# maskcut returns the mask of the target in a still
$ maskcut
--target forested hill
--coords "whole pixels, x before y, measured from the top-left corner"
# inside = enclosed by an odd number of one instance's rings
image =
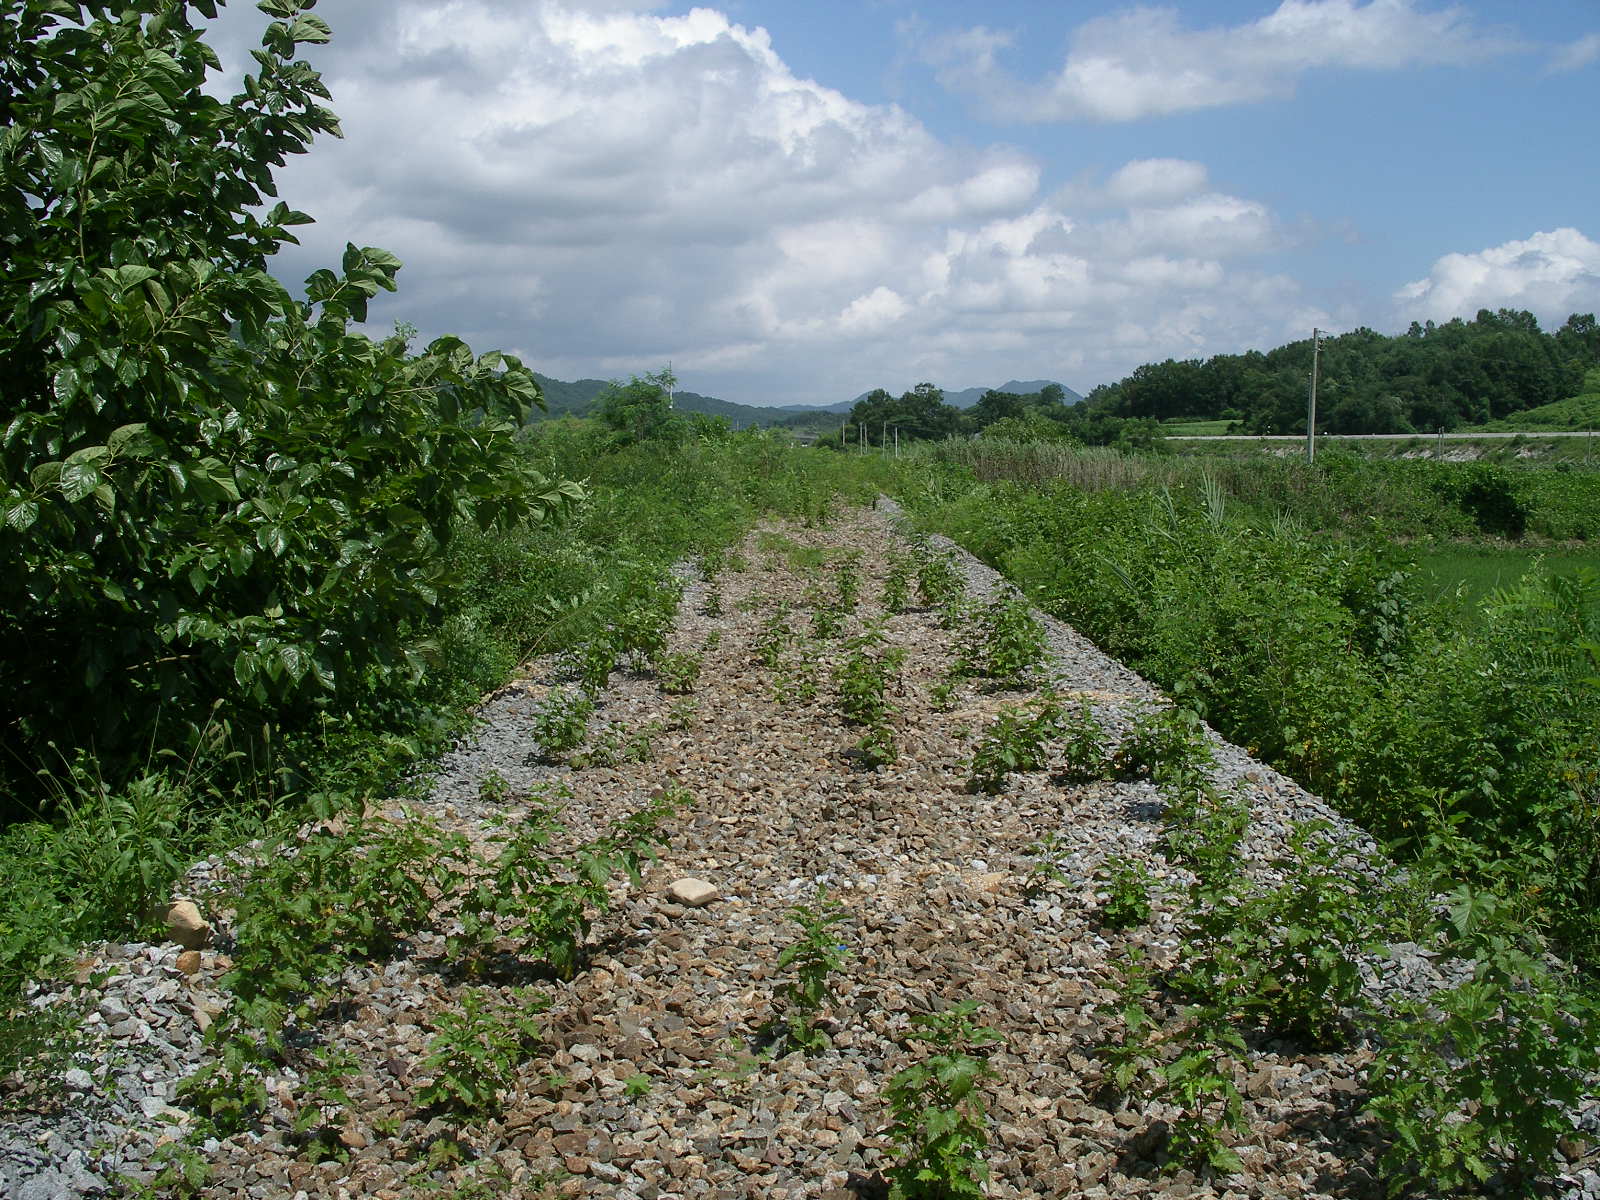
[[[1405,333],[1389,337],[1364,327],[1335,337],[1323,336],[1319,368],[1318,428],[1331,433],[1387,433],[1430,432],[1486,423],[1571,397],[1583,390],[1585,373],[1600,365],[1600,329],[1593,314],[1573,314],[1559,329],[1546,334],[1529,311],[1481,310],[1471,322],[1457,318],[1441,325],[1413,323]],[[1303,433],[1313,348],[1309,338],[1268,351],[1147,364],[1117,383],[1095,388],[1086,402],[1100,416],[1164,418],[1182,416],[1234,420],[1248,433]]]
[[[766,407],[740,404],[680,389],[673,394],[673,406],[677,411],[725,418],[733,429],[770,426],[801,427],[836,427],[840,418],[869,395],[831,405]],[[586,378],[571,382],[562,381],[534,372],[545,398],[548,418],[590,415],[596,399],[612,385],[610,381]],[[1049,381],[1026,383],[1011,381],[996,391],[1004,393],[1037,393],[1045,386],[1060,387],[1065,403],[1074,404],[1083,398],[1076,393]],[[972,388],[958,393],[941,394],[945,403],[960,409],[971,408],[986,393],[986,389]]]
[[[744,405],[688,391],[676,391],[673,397],[674,408],[684,412],[697,413],[726,418],[732,428],[737,429],[781,423],[796,413],[795,409],[781,409]],[[548,417],[589,415],[595,400],[612,385],[610,381],[586,378],[571,382],[560,381],[535,372],[535,377],[545,397]]]

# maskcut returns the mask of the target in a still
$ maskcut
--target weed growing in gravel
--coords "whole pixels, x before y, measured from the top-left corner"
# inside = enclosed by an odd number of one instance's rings
[[[1245,1131],[1242,1098],[1234,1081],[1234,1065],[1246,1049],[1237,1031],[1213,1010],[1198,1005],[1184,1011],[1173,1025],[1165,1029],[1149,1012],[1156,986],[1141,952],[1134,949],[1123,966],[1119,990],[1120,1032],[1096,1049],[1097,1057],[1105,1064],[1109,1088],[1123,1097],[1160,1100],[1179,1108],[1179,1115],[1168,1128],[1170,1167],[1186,1165],[1234,1172],[1242,1165],[1223,1139],[1224,1130]]]
[[[708,617],[717,617],[723,614],[723,601],[721,589],[715,586],[708,586],[703,594],[701,604],[701,613]]]
[[[212,1168],[196,1149],[181,1142],[167,1142],[157,1148],[147,1166],[155,1172],[148,1180],[136,1182],[124,1176],[119,1194],[130,1200],[183,1200],[200,1195],[213,1176]]]
[[[1168,858],[1191,869],[1204,886],[1221,891],[1226,889],[1240,866],[1239,848],[1250,823],[1249,810],[1243,800],[1232,794],[1220,794],[1207,784],[1189,783],[1163,789],[1164,850]]]
[[[1140,947],[1130,947],[1122,964],[1117,990],[1119,1001],[1116,1012],[1121,1022],[1121,1032],[1097,1048],[1094,1054],[1107,1068],[1107,1082],[1113,1091],[1124,1096],[1135,1095],[1137,1082],[1155,1068],[1157,1061],[1153,1047],[1159,1027],[1150,1013],[1147,1004],[1154,991],[1151,972]]]
[[[606,882],[620,870],[637,885],[643,866],[665,842],[663,826],[687,801],[687,793],[674,789],[656,795],[644,808],[613,823],[602,836],[575,849],[568,859],[552,859],[545,850],[562,827],[553,808],[533,806],[517,827],[505,829],[492,840],[501,847],[491,871],[471,878],[456,908],[461,930],[446,941],[451,954],[476,968],[488,960],[499,938],[509,938],[520,957],[545,964],[561,978],[571,978],[577,969],[591,921],[589,910],[605,911],[611,904]]]
[[[767,668],[775,670],[781,665],[785,652],[794,640],[795,636],[787,605],[780,605],[777,610],[762,623],[755,641],[754,648],[758,661]]]
[[[779,954],[778,969],[791,971],[791,977],[778,988],[777,1000],[783,1027],[777,1040],[788,1049],[811,1053],[828,1047],[829,1039],[817,1021],[824,1005],[836,998],[832,977],[847,963],[851,952],[838,942],[836,928],[850,917],[842,904],[828,897],[820,885],[812,903],[791,908],[790,919],[799,926],[800,936]]]
[[[1044,662],[1046,651],[1043,628],[1033,616],[1026,602],[1014,594],[1008,593],[975,610],[962,625],[958,638],[957,668],[962,674],[989,679],[1000,685],[1021,685],[1030,673]]]
[[[336,992],[338,976],[350,959],[384,960],[410,935],[432,924],[436,895],[450,893],[460,880],[457,863],[465,853],[464,841],[416,813],[396,821],[352,813],[325,817],[314,827],[270,848],[235,888],[233,965],[220,982],[235,997],[227,1012],[207,1033],[216,1051],[212,1060],[179,1085],[179,1093],[220,1131],[232,1133],[267,1105],[262,1072],[296,1057],[303,1077],[334,1065],[318,1057],[312,1033],[318,1015]]]
[[[703,664],[700,656],[689,652],[669,652],[660,654],[655,660],[655,670],[662,690],[670,694],[682,695],[692,693],[697,683]]]
[[[424,1107],[444,1107],[472,1116],[483,1116],[496,1110],[503,1095],[514,1083],[518,1069],[543,1038],[536,1014],[548,1006],[549,997],[529,989],[520,989],[504,1002],[486,1004],[483,990],[469,987],[461,995],[458,1007],[441,1013],[433,1020],[434,1033],[420,1068],[432,1078],[416,1092],[417,1103]]]
[[[793,661],[784,664],[775,681],[773,693],[774,699],[781,703],[809,703],[817,698],[820,687],[815,656],[805,653],[802,647],[802,652],[797,655]]]
[[[844,630],[847,611],[834,603],[819,603],[813,610],[811,628],[812,636],[818,639],[827,640],[837,637]]]
[[[1136,860],[1124,855],[1106,857],[1096,873],[1096,878],[1107,894],[1099,910],[1100,921],[1106,928],[1123,929],[1148,922],[1152,915],[1151,892],[1154,882],[1149,870]]]
[[[351,1052],[330,1048],[317,1055],[310,1068],[304,1072],[300,1086],[296,1090],[296,1105],[291,1130],[298,1143],[300,1156],[309,1161],[320,1161],[347,1156],[349,1151],[338,1138],[345,1116],[354,1104],[345,1086],[347,1080],[361,1072],[360,1063]]]
[[[645,662],[655,661],[665,650],[683,588],[683,581],[664,573],[646,595],[639,596],[624,607],[612,623],[607,636],[618,658],[634,657]]]
[[[865,770],[874,770],[881,766],[890,765],[898,761],[898,743],[892,727],[887,722],[874,725],[858,740],[847,754]]]
[[[1464,885],[1452,895],[1450,955],[1472,961],[1472,977],[1423,1001],[1411,1001],[1380,1027],[1381,1048],[1368,1073],[1369,1110],[1394,1138],[1382,1161],[1394,1191],[1415,1184],[1441,1192],[1481,1186],[1499,1174],[1503,1189],[1519,1194],[1553,1160],[1558,1140],[1573,1133],[1572,1115],[1600,1064],[1600,1008],[1549,967],[1541,947],[1518,928],[1509,904],[1489,892]]]
[[[588,696],[564,688],[551,691],[534,711],[532,736],[539,746],[540,757],[543,761],[554,762],[581,746],[587,734],[588,721],[594,710],[594,703]]]
[[[882,627],[875,626],[847,643],[847,655],[834,671],[833,676],[841,710],[847,719],[859,724],[876,726],[885,724],[894,711],[887,697],[887,690],[905,661],[905,647],[887,647]]]
[[[497,771],[491,769],[479,780],[478,798],[481,803],[498,806],[505,804],[512,796],[511,784]]]
[[[971,774],[970,786],[974,790],[993,793],[1003,789],[1008,774],[1042,769],[1046,764],[1050,744],[1060,731],[1061,707],[1055,697],[1047,695],[1033,709],[1017,706],[1002,706],[995,720],[975,747],[969,767]]]
[[[617,665],[617,654],[610,640],[602,635],[588,639],[569,653],[568,663],[571,675],[577,679],[585,694],[592,698],[596,697],[604,690],[610,675]]]
[[[1136,715],[1129,733],[1117,750],[1114,761],[1117,770],[1126,778],[1150,778],[1160,785],[1184,786],[1203,779],[1215,762],[1200,719],[1192,710],[1182,706],[1171,707],[1143,711]]]
[[[610,722],[592,738],[586,748],[570,757],[570,764],[577,769],[592,767],[613,767],[626,763],[642,763],[650,760],[654,753],[653,738],[665,728],[660,721],[652,721],[631,732],[622,723]]]
[[[892,1118],[887,1134],[901,1160],[887,1171],[893,1200],[958,1200],[983,1196],[989,1172],[983,1159],[987,1146],[987,1115],[978,1084],[996,1074],[987,1061],[973,1052],[1003,1040],[996,1030],[972,1022],[977,1002],[968,1000],[943,1012],[912,1017],[917,1030],[909,1039],[925,1043],[933,1053],[893,1076],[884,1092]]]
[[[1156,1068],[1152,1096],[1181,1110],[1169,1127],[1168,1148],[1174,1166],[1185,1164],[1230,1173],[1242,1170],[1242,1162],[1223,1137],[1226,1130],[1241,1136],[1249,1131],[1243,1112],[1243,1099],[1235,1081],[1235,1065],[1246,1056],[1246,1046],[1236,1027],[1212,1010],[1202,1007],[1185,1011],[1184,1024],[1175,1038],[1179,1053]]]
[[[933,551],[925,540],[913,546],[916,557],[916,580],[918,597],[925,608],[945,607],[959,601],[965,594],[965,583],[955,564],[954,556],[947,551]]]
[[[1283,881],[1271,889],[1252,885],[1234,872],[1200,874],[1193,889],[1183,941],[1190,950],[1172,978],[1176,986],[1216,1011],[1316,1045],[1331,1045],[1343,1039],[1345,1010],[1359,1003],[1363,986],[1358,961],[1374,949],[1374,921],[1366,895],[1336,866],[1341,847],[1323,823],[1296,831],[1287,854],[1272,865]]]
[[[1059,768],[1056,775],[1064,782],[1086,782],[1107,777],[1112,771],[1113,765],[1106,732],[1087,700],[1081,699],[1063,716],[1058,741]]]
[[[693,698],[684,698],[673,703],[668,709],[665,728],[670,731],[684,731],[692,727],[698,716],[698,704]]]
[[[1057,861],[1063,850],[1060,835],[1050,831],[1027,848],[1026,853],[1033,858],[1024,887],[1025,894],[1031,897],[1039,894],[1051,883],[1066,883],[1069,878]]]
[[[652,1082],[649,1076],[641,1073],[637,1073],[627,1077],[623,1082],[623,1095],[629,1099],[640,1099],[649,1095],[652,1089]]]
[[[841,710],[848,720],[868,727],[868,731],[852,749],[851,755],[870,769],[897,761],[898,751],[891,723],[894,710],[887,696],[889,685],[897,677],[906,655],[905,647],[886,647],[882,626],[874,626],[847,644],[848,654],[836,668],[833,675]]]
[[[915,560],[909,555],[902,553],[892,553],[889,558],[889,565],[880,596],[880,603],[885,613],[892,615],[903,613],[909,605],[911,584],[916,567]]]
[[[833,604],[840,612],[849,613],[855,610],[859,597],[862,583],[861,568],[862,552],[851,548],[842,552],[834,562],[834,580],[835,592]]]

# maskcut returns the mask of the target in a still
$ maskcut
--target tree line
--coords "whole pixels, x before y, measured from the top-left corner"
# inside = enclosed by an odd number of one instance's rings
[[[1545,333],[1532,312],[1481,309],[1473,320],[1454,319],[1442,324],[1413,322],[1403,334],[1386,336],[1366,327],[1323,340],[1318,373],[1318,428],[1329,433],[1427,433],[1480,424],[1565,399],[1582,391],[1586,371],[1600,365],[1600,329],[1593,314],[1573,314],[1555,332]],[[1088,410],[1108,417],[1162,420],[1177,417],[1226,419],[1248,433],[1304,433],[1313,344],[1309,337],[1268,351],[1146,364],[1118,382],[1096,388],[1085,400]]]
[[[1064,387],[1051,383],[1034,393],[1020,394],[988,389],[973,406],[964,410],[945,402],[943,389],[925,381],[898,396],[880,387],[862,397],[841,420],[842,430],[819,439],[820,446],[836,448],[864,443],[874,446],[894,445],[897,435],[900,441],[941,440],[948,437],[984,434],[995,436],[1067,437],[1076,406],[1066,404]]]

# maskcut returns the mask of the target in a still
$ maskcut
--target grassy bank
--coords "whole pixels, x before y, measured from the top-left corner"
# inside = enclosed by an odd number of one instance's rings
[[[1455,599],[1440,602],[1439,569],[1419,570],[1417,555],[1431,544],[1501,532],[1520,518],[1527,530],[1563,528],[1574,477],[1522,480],[1504,471],[1335,458],[1314,468],[1271,459],[1212,463],[1088,455],[1058,462],[1054,479],[1039,478],[1040,454],[978,456],[940,450],[909,471],[901,493],[927,527],[947,534],[1008,575],[1034,600],[1203,714],[1225,735],[1286,771],[1402,852],[1504,889],[1591,968],[1600,960],[1600,753],[1592,734],[1600,724],[1600,575],[1539,570],[1495,593],[1465,621]]]

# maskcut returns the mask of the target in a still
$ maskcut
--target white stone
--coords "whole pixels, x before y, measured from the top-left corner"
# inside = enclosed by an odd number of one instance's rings
[[[669,894],[678,902],[689,907],[702,907],[717,899],[720,893],[716,886],[706,881],[695,878],[686,877],[675,881],[668,887]]]

